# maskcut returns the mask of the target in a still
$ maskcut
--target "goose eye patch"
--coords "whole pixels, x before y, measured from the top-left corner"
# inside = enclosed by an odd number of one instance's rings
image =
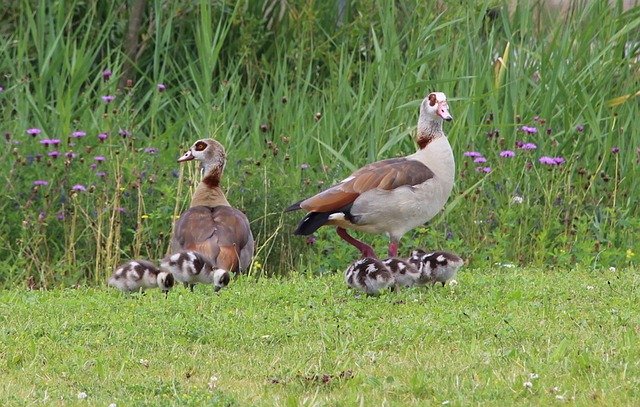
[[[207,145],[206,143],[202,142],[197,142],[195,146],[196,151],[202,151],[206,149]]]
[[[430,106],[434,106],[436,103],[436,96],[435,94],[431,94],[427,97],[429,98],[429,102]]]

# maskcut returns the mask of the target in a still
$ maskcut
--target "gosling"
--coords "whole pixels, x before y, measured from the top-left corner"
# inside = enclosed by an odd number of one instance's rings
[[[169,291],[174,285],[174,276],[169,272],[160,270],[155,264],[145,260],[131,260],[117,267],[112,275],[108,280],[108,285],[116,288],[126,293],[141,291],[143,292],[147,289],[154,288],[160,288],[166,297]]]
[[[464,263],[463,259],[456,254],[444,251],[427,252],[418,248],[412,252],[408,260],[409,264],[410,263],[420,271],[421,275],[415,285],[421,285],[441,283],[443,287],[450,281],[455,278],[459,269]]]
[[[195,251],[182,251],[166,257],[161,263],[160,267],[164,270],[172,273],[176,280],[180,281],[192,291],[196,283],[211,284],[214,286],[214,291],[217,292],[228,285],[230,280],[230,275],[228,271],[215,267],[199,253]]]
[[[355,290],[364,292],[368,295],[376,295],[383,290],[394,286],[395,282],[394,275],[382,261],[372,257],[366,257],[358,260],[351,264],[345,271],[345,280],[348,286]]]

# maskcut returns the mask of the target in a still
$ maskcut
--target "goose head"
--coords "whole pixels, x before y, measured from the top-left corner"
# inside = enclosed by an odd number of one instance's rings
[[[158,287],[165,293],[169,293],[167,292],[174,287],[175,281],[173,274],[169,272],[161,271],[163,272],[158,273],[157,280]]]
[[[216,292],[227,286],[230,280],[230,277],[229,272],[223,269],[216,269],[214,272],[214,291]]]
[[[224,147],[218,141],[211,139],[202,139],[195,142],[177,161],[180,162],[186,162],[194,159],[201,162],[204,167],[206,174],[212,169],[215,168],[222,171],[226,162],[226,155]]]
[[[442,120],[451,121],[452,119],[445,94],[441,92],[430,92],[423,100],[420,107],[420,120],[427,121],[437,121],[441,122]]]

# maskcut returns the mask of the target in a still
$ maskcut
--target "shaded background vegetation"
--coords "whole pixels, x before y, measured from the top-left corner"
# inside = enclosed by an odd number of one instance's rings
[[[224,181],[230,201],[248,214],[259,248],[252,272],[285,273],[295,268],[316,272],[341,270],[357,255],[329,230],[320,231],[315,241],[290,235],[300,215],[281,214],[285,206],[341,179],[353,169],[368,162],[414,151],[413,135],[419,102],[430,89],[446,92],[455,121],[446,127],[458,162],[457,184],[445,214],[407,235],[401,244],[404,251],[417,246],[450,249],[469,260],[470,266],[513,263],[555,266],[621,267],[633,263],[639,250],[638,172],[640,153],[638,34],[640,26],[640,9],[592,2],[562,11],[492,2],[356,1],[146,1],[116,2],[28,0],[3,3],[0,45],[0,127],[5,145],[0,166],[6,186],[0,204],[4,216],[0,224],[0,281],[7,286],[26,282],[31,286],[101,282],[119,260],[132,257],[160,258],[165,254],[173,218],[185,208],[198,175],[195,166],[179,167],[175,160],[197,138],[214,137],[227,146],[229,158]],[[540,163],[543,156],[564,158],[561,166]],[[464,152],[477,151],[488,161],[478,164]],[[518,142],[535,143],[536,150],[522,150]],[[515,158],[499,157],[503,150],[515,151]],[[47,147],[41,141],[53,139],[61,142]],[[27,129],[41,129],[39,135],[29,135]],[[383,236],[372,239],[382,249]],[[116,97],[107,104],[103,96]]]

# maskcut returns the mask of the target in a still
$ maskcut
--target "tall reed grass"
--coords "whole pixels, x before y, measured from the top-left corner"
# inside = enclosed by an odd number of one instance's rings
[[[166,250],[173,220],[186,206],[199,172],[193,167],[180,168],[174,160],[197,138],[215,137],[227,146],[229,158],[224,180],[230,201],[248,214],[259,246],[253,272],[281,274],[297,268],[316,272],[341,270],[356,253],[340,243],[331,230],[321,230],[313,240],[290,236],[298,217],[281,212],[289,204],[336,181],[366,162],[412,152],[418,104],[430,89],[448,94],[455,121],[446,127],[459,166],[455,190],[445,214],[403,239],[404,252],[415,246],[442,247],[458,252],[473,265],[516,263],[555,266],[621,267],[636,261],[639,247],[638,173],[640,153],[638,34],[640,9],[622,10],[592,1],[559,20],[530,8],[454,3],[441,8],[416,0],[397,5],[375,0],[354,2],[340,25],[333,2],[289,2],[283,15],[266,14],[259,2],[151,2],[145,16],[133,82],[119,89],[118,82],[126,56],[121,52],[127,17],[125,3],[108,5],[70,0],[55,3],[25,0],[9,11],[0,41],[0,126],[5,142],[0,164],[6,187],[0,205],[5,215],[0,222],[0,283],[45,286],[83,282],[100,283],[115,264],[128,257],[162,258]],[[483,157],[464,156],[473,150]],[[384,238],[370,237],[378,245]],[[536,149],[521,148],[532,142]]]

